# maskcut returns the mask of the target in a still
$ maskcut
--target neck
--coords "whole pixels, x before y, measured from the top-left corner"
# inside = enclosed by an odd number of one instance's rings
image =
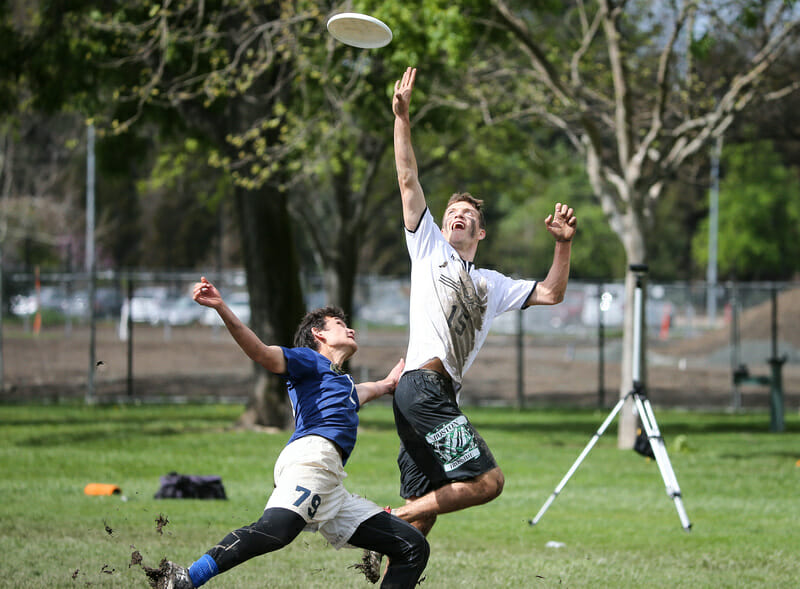
[[[351,354],[347,351],[332,348],[326,345],[321,345],[318,352],[325,357],[330,360],[332,364],[341,367],[350,358]]]
[[[451,244],[454,248],[462,259],[469,262],[473,262],[477,251],[477,243],[473,244],[461,246]]]

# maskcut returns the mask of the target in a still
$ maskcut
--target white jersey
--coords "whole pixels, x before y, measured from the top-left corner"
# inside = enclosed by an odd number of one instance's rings
[[[464,375],[471,365],[485,340],[495,317],[507,311],[522,308],[536,285],[536,281],[516,280],[491,270],[475,268],[473,264],[462,260],[457,252],[445,239],[427,208],[415,232],[406,230],[406,241],[411,260],[410,329],[405,371],[417,369],[435,357],[439,357],[458,390]]]

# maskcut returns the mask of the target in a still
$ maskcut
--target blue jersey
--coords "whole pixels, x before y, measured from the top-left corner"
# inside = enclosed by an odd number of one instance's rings
[[[335,368],[329,359],[310,348],[299,347],[297,348],[282,348],[287,363],[286,374],[282,375],[286,381],[295,419],[295,430],[288,443],[308,435],[318,435],[334,442],[341,448],[343,464],[347,461],[355,445],[359,420],[357,413],[360,407],[354,383],[350,375],[344,373]]]

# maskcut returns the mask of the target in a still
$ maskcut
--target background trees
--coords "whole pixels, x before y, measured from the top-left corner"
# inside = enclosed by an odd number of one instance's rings
[[[647,235],[666,184],[692,159],[703,154],[710,140],[723,134],[736,118],[755,103],[781,98],[794,90],[800,82],[797,78],[777,80],[766,76],[773,64],[782,59],[800,31],[800,18],[791,2],[740,3],[686,2],[658,4],[605,0],[575,3],[563,11],[550,7],[535,12],[508,0],[491,0],[498,13],[498,23],[510,32],[525,60],[505,78],[510,88],[519,95],[519,111],[532,113],[564,134],[582,157],[592,191],[624,248],[628,264],[647,262]],[[633,305],[627,305],[625,317],[621,396],[631,390],[631,370]],[[716,43],[735,50],[736,62],[727,61],[728,69],[716,69],[711,75],[704,60]],[[636,423],[630,404],[621,415],[619,445],[632,448]],[[634,276],[626,275],[627,299],[632,300]],[[496,79],[497,66],[491,65],[485,74]],[[506,54],[499,60],[513,62]]]
[[[243,3],[231,1],[91,2],[2,2],[3,45],[0,55],[0,107],[7,116],[2,126],[0,239],[7,263],[22,264],[27,258],[64,268],[68,242],[76,259],[82,228],[83,122],[90,117],[99,128],[98,239],[101,262],[120,268],[142,264],[205,269],[236,263],[246,268],[255,330],[266,340],[288,343],[303,309],[302,274],[322,274],[328,299],[351,312],[357,272],[407,273],[391,149],[391,91],[407,64],[420,68],[412,115],[422,181],[435,215],[454,190],[469,190],[489,203],[489,235],[478,263],[513,273],[540,278],[549,266],[551,245],[541,223],[556,201],[567,201],[579,210],[582,247],[575,247],[572,275],[579,278],[620,278],[630,262],[649,261],[654,278],[703,278],[709,140],[725,133],[724,179],[721,196],[724,206],[720,250],[722,275],[781,278],[800,270],[800,256],[777,247],[794,222],[797,142],[797,75],[792,56],[796,55],[797,11],[793,3],[736,0],[719,7],[717,2],[551,2],[414,0],[379,5],[354,1],[351,8],[372,13],[392,25],[396,38],[386,49],[367,51],[345,47],[326,35],[325,21],[338,6],[321,1]],[[261,423],[283,423],[288,414],[279,385],[262,374],[248,417]],[[28,209],[50,166],[59,176],[49,184],[47,207],[63,206],[67,228],[45,222],[55,218]],[[743,216],[755,220],[769,209],[753,237],[776,236],[769,248],[757,240],[729,239]],[[763,146],[750,158],[743,143],[770,138],[773,156]],[[769,201],[753,212],[753,201]]]

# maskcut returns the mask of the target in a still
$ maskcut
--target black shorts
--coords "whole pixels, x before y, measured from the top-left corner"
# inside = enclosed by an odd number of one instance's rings
[[[394,394],[393,405],[396,425],[401,444],[398,460],[401,476],[401,497],[405,498],[421,496],[430,491],[454,481],[470,479],[496,468],[497,464],[486,443],[458,407],[451,380],[435,371],[421,369],[407,372],[400,379]]]

